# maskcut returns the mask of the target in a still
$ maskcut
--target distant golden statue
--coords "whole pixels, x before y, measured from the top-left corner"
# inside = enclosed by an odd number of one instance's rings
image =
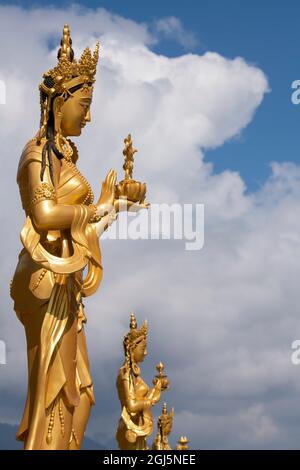
[[[145,187],[134,201],[118,200],[116,194],[116,172],[111,169],[102,185],[101,194],[94,205],[91,186],[75,165],[79,155],[75,145],[67,136],[80,136],[83,127],[91,120],[90,109],[99,51],[98,42],[93,53],[86,47],[78,63],[75,59],[68,25],[65,25],[58,55],[58,64],[44,75],[40,88],[41,119],[39,132],[25,146],[20,159],[17,176],[21,199],[26,218],[21,234],[21,240],[23,245],[12,281],[10,291],[16,314],[24,326],[26,335],[28,360],[28,394],[22,420],[17,433],[17,439],[24,441],[24,449],[79,449],[83,438],[91,407],[95,402],[85,339],[84,324],[86,320],[82,299],[95,293],[102,279],[102,269],[99,237],[115,219],[117,212],[123,208],[137,210],[148,207],[144,200]],[[86,266],[88,271],[84,279],[83,272]]]
[[[172,430],[173,421],[174,415],[174,408],[168,414],[166,403],[164,403],[161,416],[160,414],[157,424],[158,429],[157,430],[157,434],[153,443],[152,450],[172,450],[169,443],[168,438]]]
[[[130,330],[125,337],[123,342],[125,358],[124,365],[120,368],[117,380],[117,388],[122,410],[121,416],[116,434],[116,439],[121,450],[148,450],[147,439],[153,432],[153,427],[152,406],[159,402],[161,395],[161,391],[168,389],[168,379],[163,373],[163,365],[160,363],[157,367],[159,374],[153,379],[154,387],[150,389],[140,376],[140,368],[138,364],[142,362],[147,353],[147,340],[148,326],[145,322],[139,330],[137,324],[134,314],[131,314],[130,323]]]

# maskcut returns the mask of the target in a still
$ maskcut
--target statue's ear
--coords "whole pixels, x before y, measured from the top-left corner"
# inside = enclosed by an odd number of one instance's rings
[[[53,111],[54,115],[56,115],[61,112],[63,104],[64,104],[64,98],[62,96],[58,96],[53,99]]]
[[[62,113],[62,109],[64,102],[64,100],[62,96],[58,96],[54,98],[53,105],[53,111],[54,119],[55,131],[58,133],[60,133],[61,127]]]
[[[129,351],[129,355],[132,362],[133,360],[134,352],[134,348],[130,348]]]

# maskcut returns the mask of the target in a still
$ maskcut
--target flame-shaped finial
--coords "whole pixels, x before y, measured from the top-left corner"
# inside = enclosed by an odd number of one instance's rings
[[[134,313],[132,312],[130,316],[130,330],[136,330],[137,328],[137,323]]]
[[[65,23],[63,30],[63,35],[61,41],[61,46],[58,52],[57,58],[59,59],[61,58],[65,58],[69,61],[72,62],[74,57],[74,52],[71,46],[72,46],[72,40],[70,34],[70,30],[69,26]]]

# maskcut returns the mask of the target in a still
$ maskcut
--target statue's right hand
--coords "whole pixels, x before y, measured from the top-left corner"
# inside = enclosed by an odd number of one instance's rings
[[[153,405],[157,404],[160,400],[161,395],[160,392],[156,392],[153,397],[152,402]]]
[[[103,183],[102,182],[101,194],[96,204],[97,208],[97,215],[103,216],[114,210],[115,191],[115,187],[117,176],[116,170],[111,169],[108,173]]]

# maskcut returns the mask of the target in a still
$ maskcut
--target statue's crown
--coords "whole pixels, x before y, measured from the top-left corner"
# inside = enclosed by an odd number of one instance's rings
[[[65,23],[61,42],[61,46],[58,52],[58,64],[43,75],[44,80],[40,85],[40,90],[50,96],[64,92],[78,85],[91,86],[95,81],[96,70],[99,56],[99,42],[97,42],[93,54],[89,48],[85,48],[78,62],[76,61],[72,47],[72,39],[71,39],[69,26]]]
[[[124,344],[125,348],[129,348],[141,341],[142,339],[146,339],[148,332],[148,324],[146,320],[142,325],[140,329],[137,328],[137,322],[134,313],[131,313],[130,318],[130,330],[124,339]]]

